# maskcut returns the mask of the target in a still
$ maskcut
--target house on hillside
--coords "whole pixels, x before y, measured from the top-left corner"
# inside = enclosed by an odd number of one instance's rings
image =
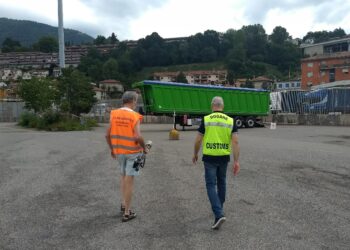
[[[211,71],[200,70],[196,71],[184,71],[182,72],[185,76],[188,83],[191,83],[196,84],[194,83],[203,84],[225,84],[227,81],[227,70],[213,70]],[[167,82],[176,82],[176,78],[181,73],[178,71],[174,72],[155,72],[153,75],[154,80],[157,80]]]
[[[102,89],[97,87],[93,87],[93,91],[95,92],[95,97],[98,101],[106,99],[106,91]]]
[[[113,99],[120,98],[121,95],[124,91],[124,87],[120,81],[112,79],[107,79],[109,80],[104,80],[99,82],[99,87],[102,91],[101,94],[101,98],[104,99]]]
[[[253,79],[249,81],[252,82],[254,86],[254,88],[261,89],[272,89],[274,80],[268,78],[264,76],[260,76]]]
[[[114,89],[119,92],[123,93],[124,92],[124,88],[121,82],[117,80],[112,79],[108,79],[99,82],[99,88],[103,89],[107,91],[109,88],[112,91]]]
[[[241,87],[243,84],[243,88],[244,86],[247,81],[247,79],[245,78],[239,78],[241,79],[236,79],[233,85],[235,87]]]

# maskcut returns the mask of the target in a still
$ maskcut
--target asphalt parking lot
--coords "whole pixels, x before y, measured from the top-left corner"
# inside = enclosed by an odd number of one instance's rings
[[[111,159],[104,137],[106,125],[102,125],[93,131],[75,132],[46,132],[23,129],[12,123],[0,123],[0,249],[349,249],[350,243],[350,127],[277,126],[276,131],[268,128],[240,129],[239,134],[241,149],[241,172],[236,178],[229,172],[227,198],[225,205],[226,222],[219,231],[212,231],[210,227],[213,221],[205,189],[202,164],[192,165],[191,160],[196,132],[194,128],[180,133],[180,141],[170,141],[168,137],[171,124],[147,124],[142,127],[144,137],[153,141],[152,151],[148,156],[145,168],[137,179],[133,205],[138,215],[137,219],[123,224],[119,215],[118,170],[116,162]]]

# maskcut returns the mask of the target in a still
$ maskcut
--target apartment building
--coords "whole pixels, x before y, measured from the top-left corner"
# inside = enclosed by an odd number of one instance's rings
[[[275,84],[276,90],[296,90],[301,88],[301,81],[297,80],[298,81],[292,81],[276,82]]]
[[[311,44],[305,43],[306,44],[301,44],[300,47],[302,49],[304,57],[305,56],[310,56],[310,57],[319,55],[336,53],[341,52],[350,51],[350,35],[344,37],[343,38],[335,39],[328,41],[315,44]]]
[[[308,89],[312,87],[317,85],[346,80],[350,80],[350,73],[349,75],[350,67],[350,51],[342,52],[334,53],[319,55],[307,58],[301,59],[301,69],[302,73],[301,78],[301,85],[302,89]]]
[[[301,89],[309,89],[322,84],[326,84],[341,81],[350,81],[350,76],[349,72],[350,66],[350,36],[345,36],[345,37],[315,44],[303,44],[300,46],[303,51],[304,56],[307,56],[301,60]]]

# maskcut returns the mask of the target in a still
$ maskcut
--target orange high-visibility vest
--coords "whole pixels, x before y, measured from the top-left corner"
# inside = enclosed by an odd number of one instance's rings
[[[142,121],[142,115],[128,108],[121,108],[116,110],[112,110],[110,114],[110,121],[111,129],[110,134],[111,142],[114,154],[131,154],[141,152],[143,149],[136,140],[134,132],[134,129],[138,121]]]

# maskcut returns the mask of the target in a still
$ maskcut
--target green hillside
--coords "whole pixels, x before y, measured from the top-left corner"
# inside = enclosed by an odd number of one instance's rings
[[[10,19],[6,18],[0,18],[0,43],[1,45],[6,38],[10,38],[13,40],[19,41],[22,46],[28,47],[37,42],[41,37],[46,36],[58,37],[58,32],[57,27],[31,21],[19,20]],[[76,45],[86,43],[92,43],[94,38],[84,33],[75,30],[69,29],[64,30],[65,41],[72,45]]]

